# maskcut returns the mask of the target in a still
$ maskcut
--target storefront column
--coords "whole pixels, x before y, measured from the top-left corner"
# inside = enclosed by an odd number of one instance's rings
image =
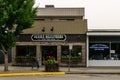
[[[89,59],[89,36],[87,36],[86,39],[86,67],[90,66],[89,65],[89,61],[88,63]]]
[[[12,64],[16,63],[15,62],[16,54],[16,47],[13,47],[12,50]]]
[[[61,63],[61,46],[59,46],[61,45],[57,46],[57,57],[58,63]]]
[[[40,45],[37,45],[36,48],[36,57],[39,62],[39,65],[41,65],[41,61],[42,63],[41,58],[41,50]]]
[[[82,45],[82,64],[85,65],[86,61],[86,50],[85,45],[86,44]]]

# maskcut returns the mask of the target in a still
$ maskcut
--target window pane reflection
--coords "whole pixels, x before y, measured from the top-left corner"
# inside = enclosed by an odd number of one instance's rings
[[[90,43],[89,46],[89,59],[92,60],[120,60],[120,43]]]

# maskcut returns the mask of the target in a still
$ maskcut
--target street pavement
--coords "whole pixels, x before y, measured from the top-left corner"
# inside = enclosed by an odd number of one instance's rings
[[[47,72],[43,71],[46,70],[44,68],[46,67],[42,66],[38,69],[35,67],[32,69],[32,67],[22,67],[18,66],[20,67],[16,66],[9,66],[9,71],[4,72],[4,66],[1,65],[0,68],[0,76],[25,76],[36,75],[40,75],[53,74],[51,75],[55,74],[53,75],[58,74],[120,74],[120,67],[93,67],[89,68],[83,67],[69,67],[71,68],[65,67],[60,67],[59,70],[61,72]],[[18,74],[19,73],[21,74]]]
[[[32,76],[22,76],[8,77],[0,77],[0,80],[120,80],[120,75],[106,74],[68,74],[64,75],[46,75]]]

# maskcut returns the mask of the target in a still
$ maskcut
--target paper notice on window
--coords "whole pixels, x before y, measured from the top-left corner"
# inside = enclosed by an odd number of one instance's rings
[[[115,53],[115,50],[110,50],[110,53]]]

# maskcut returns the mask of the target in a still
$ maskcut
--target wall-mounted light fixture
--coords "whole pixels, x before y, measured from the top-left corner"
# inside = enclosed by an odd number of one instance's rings
[[[43,27],[42,30],[42,32],[45,32],[45,27]]]
[[[53,26],[50,30],[50,31],[54,31],[54,27]]]

